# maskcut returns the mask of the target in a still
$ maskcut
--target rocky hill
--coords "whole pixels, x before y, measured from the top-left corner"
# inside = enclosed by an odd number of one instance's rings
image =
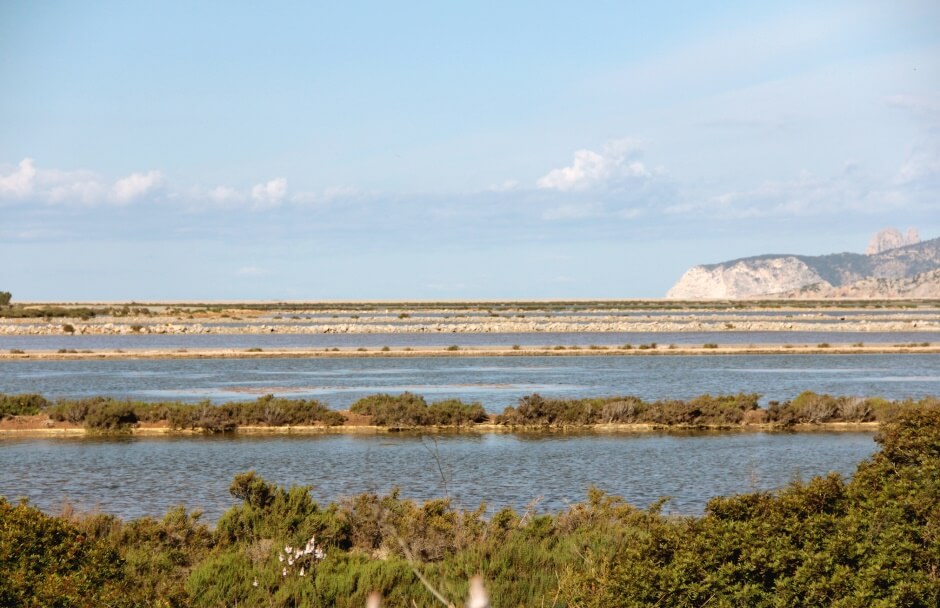
[[[786,255],[763,255],[710,265],[697,266],[689,270],[667,293],[667,298],[680,299],[781,297],[851,297],[864,298],[887,297],[940,297],[940,275],[936,272],[940,267],[940,238],[880,250],[894,242],[894,234],[880,239],[887,231],[883,231],[873,239],[870,250],[879,252],[870,254],[842,253],[818,256]],[[909,231],[907,236],[897,234],[901,243],[916,238],[916,232]]]
[[[779,297],[798,299],[822,299],[833,298],[862,299],[875,298],[879,299],[896,298],[940,298],[940,268],[910,277],[890,279],[891,278],[868,278],[843,286],[826,286],[820,283],[809,285],[793,291],[782,294]]]
[[[895,228],[887,228],[876,233],[871,240],[865,254],[870,255],[881,253],[888,250],[900,247],[919,243],[920,239],[917,230],[910,227],[905,235]]]

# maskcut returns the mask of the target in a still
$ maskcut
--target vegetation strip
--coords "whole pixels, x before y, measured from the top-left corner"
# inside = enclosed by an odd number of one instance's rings
[[[592,608],[616,606],[880,606],[935,607],[940,599],[940,409],[904,411],[877,437],[882,448],[847,481],[835,474],[792,483],[783,489],[711,499],[701,517],[664,515],[665,498],[642,510],[598,490],[589,490],[587,500],[558,513],[539,513],[534,505],[525,510],[458,509],[446,498],[418,504],[397,494],[363,494],[325,505],[314,502],[307,487],[278,488],[251,472],[236,476],[229,491],[238,502],[211,527],[183,507],[172,509],[161,519],[143,518],[127,521],[103,513],[48,515],[24,502],[14,504],[0,497],[0,606],[153,606],[205,608],[220,606],[364,606],[371,592],[379,592],[390,606],[432,606],[436,601],[422,579],[453,605],[468,594],[467,578],[481,574],[495,606],[550,606]]]
[[[767,408],[760,407],[758,394],[704,395],[688,400],[659,400],[650,403],[632,395],[574,399],[549,398],[535,393],[521,398],[516,406],[507,406],[501,415],[489,415],[479,403],[466,403],[453,398],[428,404],[424,397],[407,392],[398,395],[378,394],[359,399],[347,412],[335,411],[318,400],[290,399],[266,395],[255,400],[223,403],[143,402],[100,397],[51,401],[38,394],[0,395],[0,431],[8,432],[82,428],[86,431],[108,433],[145,432],[160,429],[181,432],[221,433],[238,431],[263,432],[266,428],[274,432],[295,427],[350,430],[372,427],[400,430],[409,429],[501,430],[604,428],[613,425],[640,425],[655,429],[767,429],[846,424],[883,423],[892,421],[903,411],[940,409],[940,399],[933,397],[892,401],[878,397],[858,397],[822,395],[806,391],[791,401],[769,403]],[[24,421],[40,422],[36,425],[23,425]]]
[[[506,346],[466,346],[457,348],[409,347],[400,348],[378,347],[303,349],[190,349],[90,350],[62,349],[51,351],[13,349],[0,352],[0,360],[21,361],[50,360],[95,360],[200,359],[373,358],[468,357],[513,357],[524,356],[555,357],[590,356],[671,356],[808,355],[936,354],[940,354],[940,343],[918,342],[905,344],[829,345],[825,346],[802,344],[770,345],[746,345],[728,344],[715,347],[707,346],[640,345],[602,346],[597,345],[528,347]]]

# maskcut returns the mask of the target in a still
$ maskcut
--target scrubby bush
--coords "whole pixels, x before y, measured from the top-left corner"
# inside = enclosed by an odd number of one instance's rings
[[[658,521],[610,554],[589,556],[585,564],[569,567],[561,582],[561,596],[571,605],[588,607],[653,605],[668,595],[672,605],[691,606],[710,602],[716,605],[857,606],[903,606],[924,607],[940,605],[940,545],[937,541],[936,523],[940,518],[940,410],[906,412],[880,435],[881,451],[864,464],[847,484],[837,474],[796,483],[777,493],[764,492],[712,499],[702,518],[674,521]]]
[[[423,397],[409,392],[396,395],[380,394],[362,398],[351,406],[350,411],[357,414],[370,416],[372,423],[378,426],[398,427],[419,426],[460,426],[486,420],[486,412],[479,403],[467,404],[455,399],[438,402],[428,405]]]
[[[674,425],[691,426],[741,424],[747,412],[758,409],[758,394],[746,394],[716,396],[704,395],[688,401],[672,400],[649,403],[632,396],[579,399],[553,399],[534,394],[521,398],[517,407],[508,407],[497,419],[497,423],[509,425],[588,425],[602,423],[644,423],[668,426]]]
[[[62,400],[57,402],[49,411],[50,419],[57,421],[63,421],[75,424],[82,424],[86,417],[93,407],[97,407],[110,400],[102,397],[95,397],[93,398],[74,400]]]
[[[109,401],[91,409],[84,418],[84,426],[89,429],[99,431],[117,431],[124,430],[137,423],[139,419],[132,406],[127,403]]]
[[[176,402],[149,403],[145,402],[119,401],[101,397],[76,400],[61,400],[48,410],[52,420],[81,424],[90,429],[100,431],[122,430],[137,422],[167,422],[172,429],[197,430],[213,433],[234,431],[238,426],[335,425],[341,425],[345,420],[341,413],[331,410],[319,401],[281,399],[268,395],[251,402],[234,402],[216,405],[208,401],[192,404]]]
[[[134,602],[126,597],[124,585],[124,564],[117,552],[110,549],[103,543],[90,539],[76,527],[64,519],[47,516],[37,509],[26,504],[13,505],[0,496],[0,606],[22,606],[26,607],[55,606],[133,606]]]
[[[318,401],[301,399],[297,400],[278,398],[270,394],[261,397],[252,402],[243,402],[229,403],[218,407],[239,425],[263,425],[267,426],[308,425],[323,423],[329,425],[342,425],[345,419],[340,413],[329,409],[326,405]]]
[[[306,486],[277,487],[251,472],[236,476],[229,491],[240,502],[222,516],[213,530],[182,508],[174,508],[162,519],[143,518],[126,523],[107,515],[49,517],[26,505],[13,506],[0,497],[0,606],[329,606],[362,607],[370,591],[378,591],[389,606],[434,605],[435,600],[413,574],[420,571],[450,602],[466,596],[468,575],[482,574],[495,606],[559,606],[598,608],[617,606],[878,606],[934,607],[940,603],[940,545],[937,528],[940,512],[940,409],[917,408],[903,412],[877,436],[882,448],[847,481],[834,474],[792,484],[780,490],[713,498],[699,517],[662,515],[662,499],[642,510],[593,488],[584,502],[550,514],[504,508],[487,517],[485,506],[461,511],[444,498],[420,503],[402,498],[396,490],[386,495],[363,494],[325,505],[315,502]],[[735,398],[716,398],[729,408]]]
[[[0,393],[0,419],[15,416],[23,416],[40,414],[39,413],[50,404],[44,397],[38,394],[22,394],[10,395]]]

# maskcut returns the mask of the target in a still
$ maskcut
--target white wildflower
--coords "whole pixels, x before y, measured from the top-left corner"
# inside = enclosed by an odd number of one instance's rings
[[[301,567],[301,569],[299,573],[299,576],[302,577],[305,575],[305,571],[304,567]]]
[[[282,571],[282,576],[286,577],[287,575],[287,568],[283,568]]]
[[[284,556],[281,554],[278,555],[279,561],[283,563],[284,559]]]
[[[253,584],[252,582],[253,587],[258,587],[259,584],[257,579],[254,579]]]
[[[470,579],[469,596],[467,604],[467,608],[490,608],[489,596],[481,576],[477,575]]]

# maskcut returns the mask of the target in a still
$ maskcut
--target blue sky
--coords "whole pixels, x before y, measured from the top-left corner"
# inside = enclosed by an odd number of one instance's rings
[[[109,2],[3,2],[0,11],[0,287],[22,300],[577,298],[659,297],[691,265],[763,253],[863,251],[872,232],[887,226],[916,227],[924,238],[940,237],[940,4],[902,1],[886,2],[680,3],[389,3]]]

